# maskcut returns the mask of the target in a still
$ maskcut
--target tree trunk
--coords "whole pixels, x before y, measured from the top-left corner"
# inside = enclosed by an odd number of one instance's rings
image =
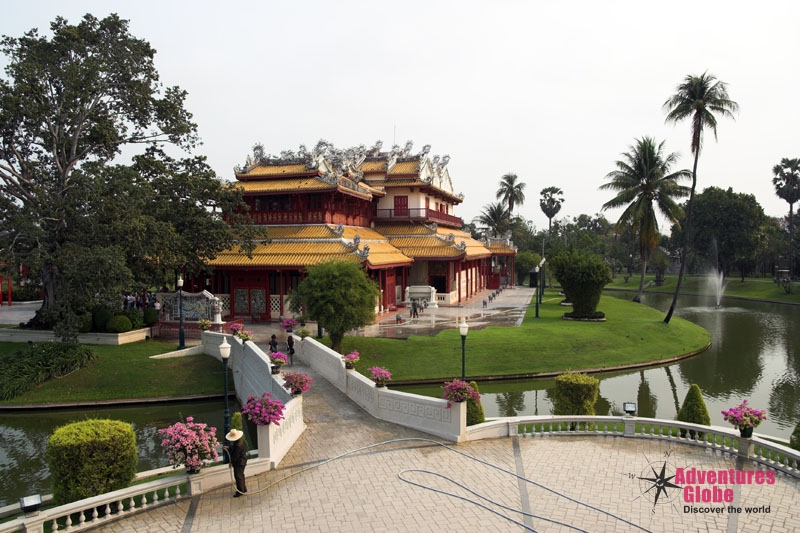
[[[639,290],[633,301],[639,303],[642,297],[644,289],[644,282],[646,275],[647,259],[643,257],[642,260],[642,269],[641,273],[639,286]]]

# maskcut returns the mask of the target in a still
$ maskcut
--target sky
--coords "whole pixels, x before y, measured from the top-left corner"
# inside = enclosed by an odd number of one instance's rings
[[[310,150],[323,137],[339,148],[383,142],[384,149],[414,141],[413,153],[431,144],[431,155],[450,155],[449,170],[455,191],[466,198],[454,211],[468,223],[494,198],[502,175],[514,172],[525,185],[526,201],[515,211],[542,230],[548,223],[538,204],[542,188],[560,186],[566,198],[558,218],[597,214],[614,193],[598,190],[618,159],[639,137],[651,136],[681,156],[674,169],[691,169],[690,123],[665,124],[664,102],[687,75],[712,74],[728,85],[729,96],[741,106],[735,120],[719,119],[717,139],[707,130],[698,168],[698,192],[712,185],[754,195],[768,216],[786,216],[789,205],[774,194],[772,167],[785,157],[800,157],[800,42],[798,2],[688,1],[655,2],[629,1],[362,1],[225,2],[164,0],[45,1],[3,2],[0,17],[0,35],[17,37],[34,27],[47,36],[50,23],[60,15],[76,25],[86,12],[101,18],[113,12],[130,21],[130,32],[156,49],[155,63],[165,87],[177,85],[188,92],[186,107],[194,116],[203,144],[197,149],[220,177],[229,180],[257,142],[272,154],[306,145]],[[608,211],[603,213],[614,223],[620,211]]]

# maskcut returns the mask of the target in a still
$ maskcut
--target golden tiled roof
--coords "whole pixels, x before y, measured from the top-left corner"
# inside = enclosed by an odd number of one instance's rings
[[[358,170],[365,173],[376,172],[385,172],[387,169],[387,161],[384,159],[377,161],[364,161],[358,168]]]
[[[408,223],[400,222],[398,223],[375,223],[375,230],[381,234],[388,236],[411,235],[429,235],[433,232],[422,224],[409,222]]]
[[[323,190],[335,190],[337,185],[325,182],[314,177],[306,178],[289,178],[274,180],[242,181],[234,183],[235,186],[243,189],[245,193],[285,192]]]
[[[297,225],[293,226],[267,226],[270,242],[257,244],[250,260],[238,247],[222,252],[208,264],[219,267],[223,266],[250,267],[269,266],[305,268],[333,259],[359,262],[365,261],[373,267],[395,264],[407,265],[414,261],[388,242],[387,238],[368,228],[346,226],[341,234],[337,234],[333,225],[314,225],[308,226]],[[364,252],[365,246],[369,246],[369,252],[365,260],[355,252]],[[353,246],[356,234],[360,240],[358,247]]]
[[[494,243],[487,246],[487,248],[494,254],[499,255],[514,255],[518,252],[514,248],[504,243]]]
[[[398,162],[389,170],[389,175],[406,174],[416,174],[419,172],[419,168],[420,160],[414,160],[412,161],[404,161]]]

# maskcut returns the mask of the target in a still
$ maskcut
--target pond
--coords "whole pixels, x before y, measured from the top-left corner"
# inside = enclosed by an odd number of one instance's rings
[[[800,306],[785,305],[741,300],[725,299],[718,310],[711,298],[681,296],[675,314],[702,326],[712,334],[712,347],[707,352],[671,365],[639,370],[596,375],[600,380],[600,397],[596,406],[597,415],[622,414],[622,402],[637,402],[638,416],[674,419],[691,384],[696,383],[702,391],[713,425],[727,426],[720,411],[738,404],[746,398],[753,407],[767,410],[768,419],[756,430],[761,433],[787,439],[800,419],[800,327]],[[554,379],[530,379],[515,381],[479,383],[483,406],[487,417],[552,414],[552,405],[548,390],[554,386]],[[643,303],[666,312],[671,302],[671,295],[645,294]],[[440,386],[408,386],[397,389],[439,397],[442,391]],[[608,295],[632,300],[633,294],[608,291]]]
[[[192,415],[197,422],[206,423],[217,428],[217,439],[223,439],[223,399],[212,400],[177,402],[91,409],[60,409],[8,412],[0,411],[0,468],[4,474],[0,478],[0,507],[17,502],[20,497],[33,494],[47,494],[51,493],[49,475],[45,457],[48,438],[56,428],[72,422],[93,418],[107,418],[131,423],[135,433],[139,459],[138,472],[169,466],[168,460],[160,445],[161,439],[156,431]],[[231,411],[240,409],[237,403],[231,406]]]

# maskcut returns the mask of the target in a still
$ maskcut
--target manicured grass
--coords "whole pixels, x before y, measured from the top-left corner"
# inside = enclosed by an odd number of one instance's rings
[[[650,361],[656,362],[701,349],[711,341],[710,334],[699,326],[675,317],[668,325],[663,322],[663,313],[643,305],[609,297],[602,297],[599,308],[608,318],[603,323],[563,321],[561,315],[570,308],[558,305],[562,299],[546,291],[545,301],[540,308],[540,318],[534,318],[535,310],[531,305],[521,327],[487,327],[483,329],[470,329],[466,343],[466,368],[468,377],[521,375],[570,369],[604,368]],[[461,375],[461,339],[457,329],[443,331],[434,337],[413,337],[405,339],[346,337],[343,344],[344,354],[356,348],[362,354],[355,368],[367,376],[367,368],[376,365],[390,369],[394,380],[450,379]]]
[[[189,396],[203,394],[220,394],[222,367],[218,361],[207,355],[196,355],[178,358],[150,359],[151,355],[165,353],[175,349],[175,343],[151,341],[117,346],[90,346],[98,354],[98,361],[90,367],[61,378],[48,380],[27,393],[0,404],[9,405],[148,398]],[[23,345],[19,343],[0,343],[0,357],[13,356]]]
[[[740,277],[732,277],[725,280],[724,296],[728,296],[800,304],[800,284],[794,283],[790,295],[781,286],[775,283],[769,278],[746,278],[743,283]],[[681,289],[682,294],[712,294],[707,285],[707,278],[700,276],[691,276],[684,279]],[[623,289],[634,291],[638,290],[639,276],[632,276],[626,284],[623,277],[618,275],[606,288]],[[665,276],[665,285],[659,286],[651,285],[645,289],[649,292],[673,293],[678,276]],[[655,280],[655,276],[646,276],[645,283]]]

